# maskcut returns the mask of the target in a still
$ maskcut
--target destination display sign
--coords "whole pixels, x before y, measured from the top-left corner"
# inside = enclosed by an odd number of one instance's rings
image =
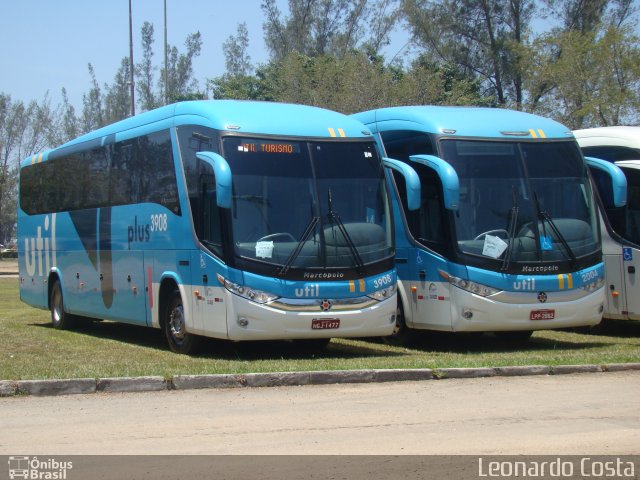
[[[300,145],[296,142],[272,142],[253,140],[251,141],[243,141],[238,147],[238,152],[253,153],[280,154],[295,154],[300,153]]]

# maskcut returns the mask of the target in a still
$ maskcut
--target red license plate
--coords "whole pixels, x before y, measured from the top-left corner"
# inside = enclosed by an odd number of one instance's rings
[[[312,330],[336,329],[340,328],[340,319],[332,318],[324,318],[322,319],[312,319],[312,323],[311,326]]]
[[[532,310],[530,313],[530,320],[553,320],[555,317],[555,310],[551,309],[544,309],[540,310]]]

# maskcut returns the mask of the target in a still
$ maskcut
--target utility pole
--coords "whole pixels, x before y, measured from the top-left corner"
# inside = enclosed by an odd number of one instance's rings
[[[166,0],[164,0],[164,105],[168,104],[168,67],[167,60],[168,62],[167,41],[167,13]]]
[[[133,49],[132,21],[132,0],[129,0],[129,23],[130,57],[130,78],[129,82],[130,86],[131,108],[131,116],[135,116],[134,79],[134,72]]]

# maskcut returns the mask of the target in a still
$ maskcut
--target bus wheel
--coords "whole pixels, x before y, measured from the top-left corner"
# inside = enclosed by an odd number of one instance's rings
[[[397,305],[395,326],[391,335],[387,337],[382,337],[387,344],[400,346],[405,344],[411,336],[411,332],[406,325],[402,303],[402,302],[398,295],[398,301]]]
[[[63,295],[61,285],[59,280],[55,280],[51,290],[50,303],[52,326],[56,329],[69,329],[76,325],[74,316],[66,312],[65,309]]]
[[[187,333],[186,328],[184,310],[182,299],[179,291],[175,290],[171,295],[164,317],[163,327],[166,339],[171,350],[176,353],[187,354],[195,353],[200,345],[201,338],[193,334]]]

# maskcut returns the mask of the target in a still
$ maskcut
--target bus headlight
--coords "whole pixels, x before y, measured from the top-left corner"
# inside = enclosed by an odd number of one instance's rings
[[[598,278],[594,281],[590,283],[583,285],[582,288],[586,291],[590,293],[595,291],[603,287],[605,282],[605,278],[601,277],[599,278]]]
[[[240,285],[223,278],[222,276],[218,275],[218,279],[228,291],[239,296],[260,304],[265,304],[273,301],[280,297],[279,296],[261,290],[250,288],[246,286]]]
[[[459,278],[441,270],[439,270],[439,275],[451,284],[466,291],[480,296],[487,297],[499,293],[501,290],[468,280]]]
[[[393,296],[397,290],[397,284],[394,284],[390,286],[372,293],[367,296],[378,301],[382,301]]]

